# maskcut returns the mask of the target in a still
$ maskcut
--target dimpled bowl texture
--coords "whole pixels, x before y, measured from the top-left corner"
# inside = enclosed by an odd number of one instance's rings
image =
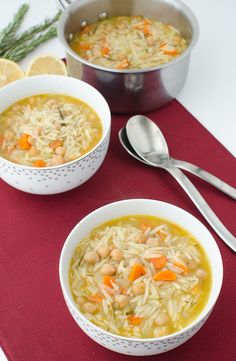
[[[81,220],[74,228],[69,235],[63,247],[61,254],[59,268],[60,282],[65,301],[72,316],[81,329],[91,338],[101,345],[109,349],[126,355],[143,356],[158,354],[171,350],[182,344],[192,337],[202,326],[206,321],[212,310],[219,295],[222,283],[223,273],[222,259],[217,245],[209,231],[200,221],[184,210],[175,206],[161,201],[144,199],[129,199],[108,204],[94,211]],[[116,335],[102,329],[90,322],[78,309],[70,291],[68,277],[68,273],[72,256],[78,243],[90,233],[92,229],[109,220],[128,215],[136,215],[143,214],[151,215],[163,218],[175,223],[189,231],[198,239],[208,256],[212,272],[212,285],[208,301],[201,313],[192,323],[180,331],[169,335],[158,338],[141,339],[137,338],[129,338]]]
[[[0,90],[0,96],[1,100],[0,107],[0,113],[16,102],[27,97],[39,94],[62,94],[77,98],[91,106],[97,113],[102,123],[103,131],[102,138],[95,147],[83,156],[73,161],[58,166],[38,168],[20,165],[9,161],[0,156],[0,176],[5,182],[14,187],[25,192],[36,194],[54,194],[64,192],[74,188],[84,183],[98,170],[104,159],[108,148],[110,137],[110,127],[111,117],[110,110],[106,101],[100,93],[90,85],[80,80],[71,77],[52,75],[42,75],[24,78],[8,85]]]

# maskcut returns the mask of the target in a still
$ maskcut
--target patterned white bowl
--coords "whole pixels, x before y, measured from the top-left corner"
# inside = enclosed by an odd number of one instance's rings
[[[0,175],[2,179],[10,185],[18,189],[29,193],[40,194],[54,194],[64,192],[74,188],[80,185],[86,181],[98,170],[104,159],[108,148],[110,137],[110,129],[111,117],[110,110],[106,101],[102,95],[94,88],[88,84],[80,80],[70,77],[51,75],[43,75],[41,76],[34,76],[22,79],[8,85],[0,90],[0,113],[14,103],[26,97],[43,93],[64,94],[77,98],[90,105],[97,113],[101,120],[103,128],[103,133],[102,138],[96,146],[82,157],[68,163],[58,166],[38,168],[19,165],[0,157]]]
[[[223,268],[221,256],[217,245],[210,233],[204,225],[189,213],[173,205],[159,201],[143,199],[130,199],[109,204],[102,207],[89,214],[76,225],[69,235],[63,247],[60,258],[59,271],[60,281],[65,301],[71,314],[78,325],[88,336],[101,345],[109,349],[123,354],[139,356],[159,354],[173,349],[187,341],[190,338],[200,329],[207,319],[211,312],[219,295],[222,283],[223,273]],[[109,220],[131,214],[147,214],[167,219],[183,227],[193,234],[200,242],[209,257],[212,271],[212,286],[208,301],[201,313],[191,324],[182,330],[168,336],[157,338],[142,339],[136,338],[129,338],[116,335],[102,329],[90,322],[78,309],[70,291],[68,279],[68,272],[72,256],[76,247],[81,240],[88,235],[93,228]]]

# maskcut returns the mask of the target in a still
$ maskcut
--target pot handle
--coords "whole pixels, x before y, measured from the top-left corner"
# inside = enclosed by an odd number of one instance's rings
[[[59,8],[63,11],[65,10],[67,6],[71,4],[73,2],[70,0],[56,0],[56,3]]]

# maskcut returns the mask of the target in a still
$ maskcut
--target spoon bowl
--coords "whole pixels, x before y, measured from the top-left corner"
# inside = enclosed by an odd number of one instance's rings
[[[196,188],[183,172],[177,168],[173,160],[169,155],[168,147],[164,137],[160,130],[156,125],[156,124],[146,117],[139,115],[137,115],[129,119],[126,126],[127,136],[129,142],[132,148],[129,148],[129,153],[133,155],[138,159],[138,155],[145,163],[155,167],[159,167],[164,169],[175,178],[208,222],[226,244],[236,252],[236,239],[223,224]],[[217,182],[222,182],[217,178],[204,171],[203,170],[203,175],[206,176],[218,184]],[[124,133],[120,133],[121,136]]]

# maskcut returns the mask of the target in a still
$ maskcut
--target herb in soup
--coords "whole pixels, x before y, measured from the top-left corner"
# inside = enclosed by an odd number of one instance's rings
[[[110,221],[94,229],[89,236],[78,244],[72,259],[69,274],[69,278],[72,295],[80,311],[92,322],[98,326],[110,332],[127,337],[152,338],[164,336],[179,331],[191,323],[199,314],[205,306],[209,296],[211,285],[211,274],[209,262],[203,249],[195,237],[184,229],[166,220],[151,216],[134,215],[124,217]]]

